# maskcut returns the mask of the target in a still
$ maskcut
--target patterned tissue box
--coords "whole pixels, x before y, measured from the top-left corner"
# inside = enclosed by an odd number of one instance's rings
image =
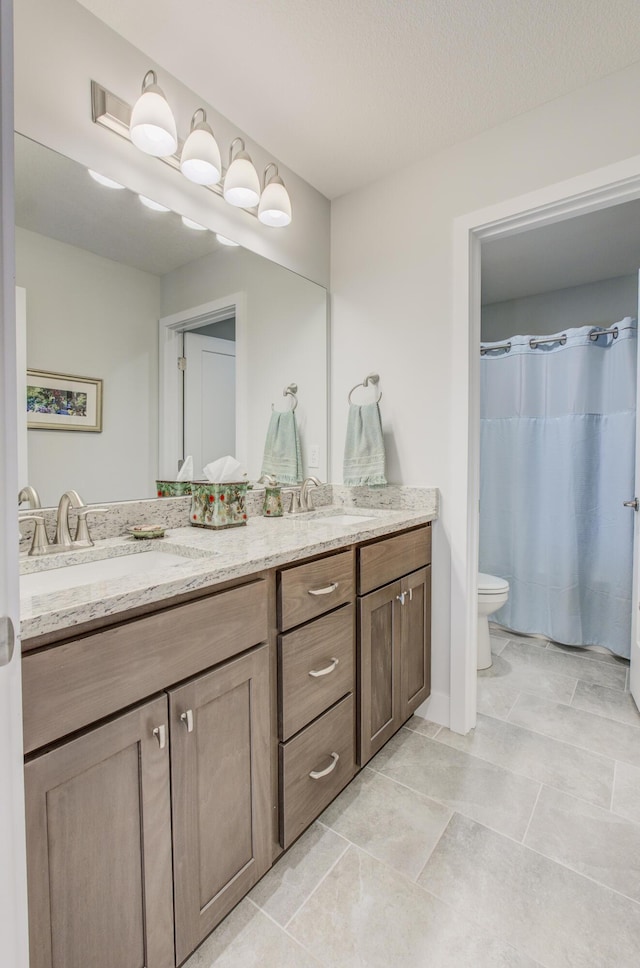
[[[214,483],[206,482],[192,482],[192,502],[190,516],[190,522],[192,526],[219,529],[247,525],[246,498],[248,486],[247,482]]]
[[[192,481],[170,481],[156,480],[156,486],[158,498],[176,497],[187,496],[191,494]]]

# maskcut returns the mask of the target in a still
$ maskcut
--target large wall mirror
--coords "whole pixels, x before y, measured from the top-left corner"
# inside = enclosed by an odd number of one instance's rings
[[[37,487],[44,506],[55,505],[63,491],[74,487],[88,503],[154,497],[156,478],[174,479],[180,458],[193,451],[197,478],[205,463],[229,453],[236,455],[253,481],[260,475],[264,443],[272,408],[287,410],[294,401],[282,391],[293,382],[298,386],[296,417],[300,434],[304,472],[327,480],[327,294],[323,288],[245,249],[220,242],[214,233],[188,227],[176,213],[155,210],[128,189],[113,189],[97,183],[83,166],[17,133],[16,138],[16,284],[18,288],[18,335],[20,368],[102,381],[102,431],[26,428],[26,415],[19,430],[24,441],[20,483]],[[186,370],[178,370],[178,358],[187,358]]]

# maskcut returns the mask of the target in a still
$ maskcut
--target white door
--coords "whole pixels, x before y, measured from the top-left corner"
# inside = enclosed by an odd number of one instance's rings
[[[635,514],[631,509],[634,519],[634,550],[633,573],[632,623],[632,636],[630,658],[630,690],[636,704],[640,710],[640,552],[640,513],[638,513],[638,501],[640,494],[640,410],[636,404],[636,456],[635,479],[635,496],[629,495],[630,501],[635,500]],[[640,398],[640,350],[637,365],[637,398]],[[640,323],[640,271],[639,274],[639,304],[638,319]]]
[[[200,335],[196,332],[186,332],[184,336],[184,355],[186,362],[184,389],[184,445],[185,457],[192,454],[194,461],[194,477],[201,480],[203,466],[219,457],[236,454],[236,408],[235,341]]]
[[[15,968],[27,968],[28,960],[22,733],[20,655],[19,643],[12,640],[12,633],[19,629],[17,498],[17,411],[14,258],[13,163],[13,133],[12,6],[10,0],[0,0],[0,266],[0,428],[0,963]]]

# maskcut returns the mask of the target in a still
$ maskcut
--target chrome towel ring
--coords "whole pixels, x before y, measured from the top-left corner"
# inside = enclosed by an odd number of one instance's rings
[[[296,383],[292,383],[283,389],[283,397],[290,396],[292,399],[291,412],[295,411],[297,407],[298,403],[297,397],[296,395],[298,391],[298,386]],[[272,402],[272,411],[275,411],[275,407]]]
[[[371,384],[378,386],[380,378],[378,373],[369,373],[362,382],[355,385],[350,391],[348,395],[348,403],[352,404],[352,395],[354,391],[360,387],[366,387]],[[375,403],[379,403],[382,397],[382,391],[380,390]]]

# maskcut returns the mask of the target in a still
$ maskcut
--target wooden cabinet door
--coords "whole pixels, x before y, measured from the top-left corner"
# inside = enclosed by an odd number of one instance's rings
[[[30,968],[172,968],[174,962],[167,701],[161,696],[80,737],[32,759],[25,765],[30,939]]]
[[[402,579],[403,604],[399,609],[402,629],[401,668],[400,679],[401,683],[400,720],[403,724],[430,694],[431,668],[431,566],[427,566]]]
[[[401,630],[400,582],[395,582],[359,599],[359,669],[358,762],[361,767],[380,749],[401,725],[400,712],[400,668]]]
[[[177,963],[181,963],[269,868],[271,847],[270,701],[268,648],[265,644],[169,692],[172,755],[171,759]]]

